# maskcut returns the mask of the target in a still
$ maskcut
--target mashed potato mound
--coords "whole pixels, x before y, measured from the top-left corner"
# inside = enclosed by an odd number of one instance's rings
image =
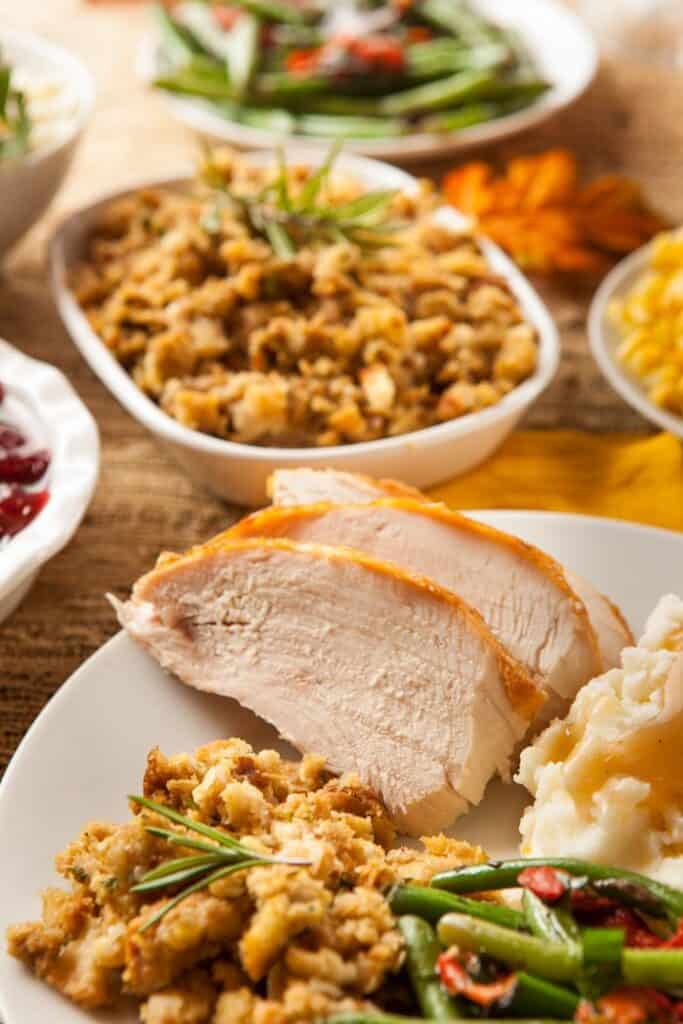
[[[517,779],[535,796],[535,803],[526,811],[520,824],[524,856],[574,856],[633,869],[678,887],[683,887],[683,773],[680,768],[683,749],[683,599],[670,595],[662,598],[651,616],[639,645],[623,650],[621,667],[610,671],[586,685],[577,696],[566,719],[553,722],[522,755]]]

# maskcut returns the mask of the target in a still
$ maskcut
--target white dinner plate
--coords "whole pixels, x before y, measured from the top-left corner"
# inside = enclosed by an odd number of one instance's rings
[[[0,940],[9,924],[40,915],[39,890],[57,882],[52,859],[91,819],[127,820],[126,793],[139,791],[147,751],[157,744],[167,753],[185,751],[217,738],[239,735],[257,747],[270,746],[288,752],[269,726],[231,701],[191,690],[169,676],[125,635],[120,633],[84,664],[48,704],[24,738],[0,787]],[[475,517],[540,546],[619,603],[636,634],[662,593],[683,591],[683,534],[594,518],[546,513],[505,511],[480,513]],[[41,1020],[54,1024],[81,1024],[92,1020],[130,1024],[137,1019],[132,1011],[97,1015],[82,1011],[36,980],[4,951],[4,941],[0,941],[0,1011],[6,1024],[32,1024]],[[453,834],[482,843],[492,856],[514,853],[518,842],[517,826],[525,795],[520,786],[491,784],[482,805],[455,825]]]
[[[598,61],[597,46],[589,30],[579,17],[558,0],[525,0],[515,3],[510,0],[474,0],[474,6],[494,22],[517,31],[524,41],[542,77],[550,83],[548,91],[527,108],[488,123],[464,129],[451,135],[416,133],[408,136],[383,140],[348,140],[347,150],[390,161],[403,162],[449,156],[469,147],[491,143],[540,124],[577,99],[587,88],[594,76]],[[271,148],[278,139],[274,133],[242,125],[218,114],[211,105],[200,99],[166,94],[167,103],[173,115],[201,135],[248,149]],[[151,33],[141,44],[137,68],[144,79],[151,80],[157,75],[158,44]],[[301,145],[330,147],[330,140],[288,135],[285,140]]]
[[[652,243],[639,249],[623,260],[609,273],[594,296],[589,313],[588,322],[589,340],[592,352],[603,374],[612,386],[628,404],[648,420],[678,436],[683,438],[683,418],[656,405],[649,397],[641,381],[620,363],[617,357],[617,350],[622,340],[621,334],[608,315],[609,306],[613,300],[624,298],[647,269]]]

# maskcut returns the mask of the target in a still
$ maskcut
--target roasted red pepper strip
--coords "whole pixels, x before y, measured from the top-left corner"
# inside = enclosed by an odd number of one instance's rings
[[[494,981],[485,983],[475,981],[468,972],[466,966],[462,963],[458,953],[451,951],[447,951],[439,957],[437,964],[437,970],[442,984],[451,995],[460,995],[482,1007],[488,1007],[509,995],[516,985],[516,974],[512,973],[502,976]]]
[[[664,994],[652,988],[640,987],[625,987],[616,990],[598,999],[595,1005],[582,1000],[574,1019],[580,1024],[643,1024],[647,1021],[663,1024],[672,1024],[680,1017],[681,1005]]]
[[[517,879],[518,884],[524,888],[528,889],[545,902],[553,903],[562,898],[567,890],[567,886],[560,873],[555,868],[543,866],[539,867],[529,867],[521,871]]]
[[[683,919],[680,919],[678,925],[677,931],[672,937],[662,944],[664,948],[683,948]]]
[[[575,914],[587,916],[605,914],[616,908],[617,903],[608,897],[600,896],[593,892],[589,887],[571,890],[571,904],[572,910]]]
[[[286,67],[289,72],[297,74],[307,74],[315,70],[320,60],[322,49],[321,47],[309,49],[296,49],[291,51],[288,55],[286,61]]]
[[[334,37],[320,47],[292,51],[288,56],[286,62],[287,70],[292,73],[307,74],[316,71],[322,73],[326,71],[336,77],[375,71],[389,73],[400,72],[405,64],[405,54],[400,42],[380,35],[358,38],[340,35]]]
[[[683,948],[683,919],[679,924],[677,932],[668,939],[663,939],[650,930],[639,916],[629,908],[619,907],[613,904],[605,907],[595,905],[604,901],[600,898],[591,901],[591,897],[586,893],[586,902],[583,908],[576,908],[573,901],[573,908],[580,922],[589,924],[594,927],[620,928],[625,931],[625,945],[634,948]]]
[[[623,928],[626,934],[626,945],[630,947],[643,948],[653,948],[663,945],[662,940],[647,928],[634,912],[626,908],[618,908],[607,914],[604,923],[605,927]]]

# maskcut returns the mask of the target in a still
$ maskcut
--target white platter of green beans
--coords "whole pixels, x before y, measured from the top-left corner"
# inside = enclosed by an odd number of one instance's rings
[[[337,0],[234,0],[229,4],[190,0],[169,9],[160,5],[151,8],[152,29],[140,48],[139,70],[145,79],[166,95],[173,115],[205,137],[251,148],[271,147],[277,139],[294,139],[301,144],[328,144],[333,139],[345,139],[349,150],[397,161],[443,156],[471,145],[497,140],[542,122],[580,96],[593,78],[597,61],[595,43],[581,21],[558,0]]]

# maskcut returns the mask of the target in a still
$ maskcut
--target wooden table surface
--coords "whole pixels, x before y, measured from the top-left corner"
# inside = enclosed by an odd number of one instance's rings
[[[145,22],[144,12],[133,3],[85,3],[80,0],[0,0],[1,24],[35,30],[81,54],[96,77],[99,94],[96,114],[69,178],[52,210],[12,255],[0,280],[0,335],[33,356],[53,362],[66,373],[98,421],[102,442],[102,471],[95,499],[75,539],[44,571],[22,607],[0,627],[0,769],[5,765],[29,724],[57,687],[117,629],[114,617],[103,595],[107,590],[122,595],[162,548],[181,549],[223,527],[235,513],[191,484],[142,429],[119,406],[87,368],[59,322],[46,282],[45,243],[60,216],[110,189],[171,174],[191,163],[196,148],[191,137],[170,119],[162,99],[144,90],[135,77],[135,50]],[[683,221],[683,185],[680,174],[680,155],[683,151],[683,88],[671,75],[620,63],[606,65],[586,97],[550,125],[483,153],[487,157],[529,152],[560,144],[575,148],[590,173],[608,169],[628,172],[642,181],[651,199],[670,219]],[[587,351],[585,317],[590,291],[576,287],[541,288],[557,319],[563,342],[562,366],[556,380],[528,416],[527,425],[540,428],[573,426],[594,431],[648,429],[603,382]],[[442,168],[430,166],[418,170],[438,176]]]

